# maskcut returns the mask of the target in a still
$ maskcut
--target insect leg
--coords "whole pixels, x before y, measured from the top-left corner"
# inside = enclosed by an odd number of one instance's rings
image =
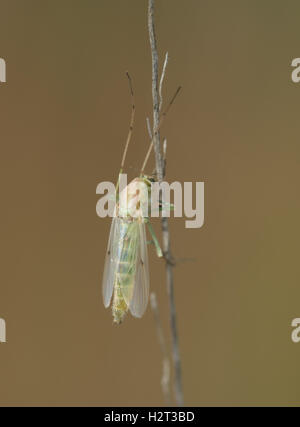
[[[158,127],[155,131],[151,141],[150,142],[150,146],[147,153],[143,164],[141,170],[141,175],[144,174],[144,171],[149,158],[152,150],[153,148],[154,141],[154,137],[156,136],[160,129],[169,110],[173,104],[177,96],[181,89],[179,86],[175,94],[171,100],[168,106],[164,112],[161,115]]]
[[[157,255],[158,257],[162,257],[163,255],[162,250],[160,246],[157,238],[154,231],[152,226],[150,222],[148,221],[147,223],[152,239],[156,249]]]

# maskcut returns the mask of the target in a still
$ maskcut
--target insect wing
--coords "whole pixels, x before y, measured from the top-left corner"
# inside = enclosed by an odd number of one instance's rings
[[[139,318],[142,317],[147,307],[149,296],[149,273],[148,258],[147,245],[145,225],[144,223],[139,223],[139,246],[137,256],[136,273],[133,294],[129,307],[130,311],[132,315]]]
[[[112,221],[109,238],[107,252],[106,250],[105,264],[104,269],[102,286],[103,300],[104,306],[107,308],[110,304],[111,299],[113,292],[116,273],[118,266],[118,255],[117,251],[119,239],[120,231],[120,219],[115,217],[114,217]]]
[[[137,221],[133,221],[132,223],[127,225],[123,232],[123,243],[120,256],[121,260],[118,271],[119,271],[119,275],[118,275],[120,287],[122,292],[122,295],[128,307],[129,307],[133,297],[134,286],[136,275],[137,259],[139,252],[140,240],[139,225]]]

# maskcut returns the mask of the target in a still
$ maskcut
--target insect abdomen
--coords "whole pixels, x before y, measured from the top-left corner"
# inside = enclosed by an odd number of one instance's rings
[[[113,301],[112,309],[113,317],[115,323],[120,324],[123,320],[128,310],[128,307],[123,297],[121,289],[119,284],[118,283],[115,287]]]
[[[131,300],[133,291],[136,265],[136,246],[129,232],[131,225],[123,224],[121,232],[123,239],[121,247],[123,247],[119,254],[118,268],[116,275],[116,280],[114,288],[114,295],[112,308],[114,321],[118,324],[122,322],[129,308],[127,303]]]
[[[112,308],[114,321],[119,324],[121,323],[129,308],[124,298],[124,293],[127,297],[127,301],[129,301],[132,291],[133,291],[134,275],[130,273],[126,273],[118,272],[116,278],[116,282],[114,290],[114,295],[113,304]]]

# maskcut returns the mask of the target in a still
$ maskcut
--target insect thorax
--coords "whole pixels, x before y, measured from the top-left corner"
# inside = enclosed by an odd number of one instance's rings
[[[143,221],[149,217],[150,210],[151,190],[151,184],[150,180],[146,177],[140,177],[136,178],[127,185],[124,190],[121,191],[119,201],[117,205],[117,216],[128,220],[129,221],[136,220]]]

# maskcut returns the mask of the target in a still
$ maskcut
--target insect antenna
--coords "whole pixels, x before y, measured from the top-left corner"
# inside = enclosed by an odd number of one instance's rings
[[[129,145],[132,135],[134,122],[135,114],[135,105],[133,88],[132,81],[131,77],[127,70],[126,75],[128,79],[131,98],[131,102],[132,106],[131,116],[129,130],[124,150],[121,162],[120,173],[119,171],[119,176],[116,188],[116,194],[117,194],[119,186],[119,178],[123,171],[127,153]]]
[[[181,86],[179,86],[164,112],[161,114],[159,124],[157,128],[154,133],[154,135],[151,140],[150,142],[150,146],[147,153],[143,164],[141,170],[141,175],[143,174],[149,158],[154,144],[154,138],[158,133],[163,123],[166,116],[173,104],[177,96],[181,89]]]
[[[131,97],[132,108],[130,124],[129,130],[127,138],[123,155],[121,163],[121,174],[124,167],[126,157],[128,149],[129,144],[131,139],[133,129],[135,113],[135,108],[134,95],[132,81],[130,76],[128,72],[126,72],[126,75],[128,79]]]

